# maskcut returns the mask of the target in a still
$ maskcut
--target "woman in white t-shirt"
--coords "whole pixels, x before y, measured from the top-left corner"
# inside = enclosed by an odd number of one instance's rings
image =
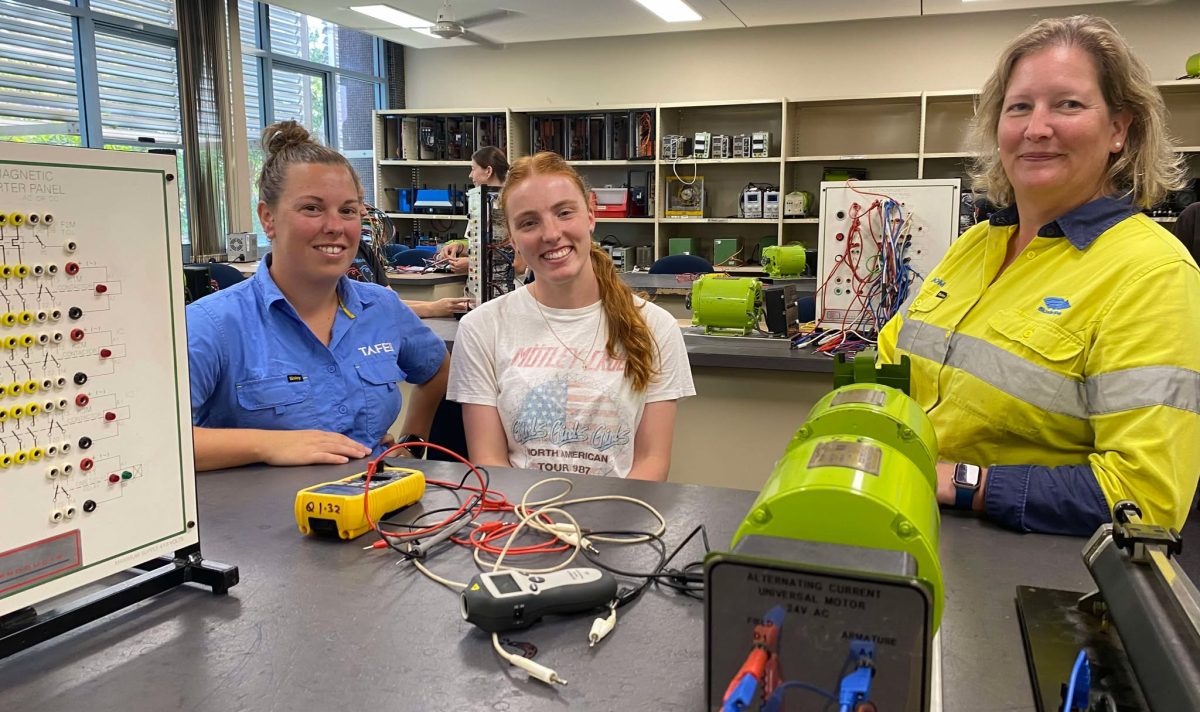
[[[511,168],[500,200],[513,243],[536,277],[533,283],[482,305],[462,319],[453,350],[448,397],[463,404],[464,423],[471,460],[479,464],[663,481],[668,475],[677,399],[695,394],[683,338],[675,320],[663,309],[634,296],[616,272],[610,259],[590,238],[596,220],[582,179],[559,155],[545,152],[518,160]]]

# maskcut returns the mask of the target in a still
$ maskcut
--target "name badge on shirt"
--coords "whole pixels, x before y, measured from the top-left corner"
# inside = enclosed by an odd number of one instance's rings
[[[297,375],[293,374],[287,376],[287,382],[292,383],[299,382],[303,382],[305,379],[303,375]]]

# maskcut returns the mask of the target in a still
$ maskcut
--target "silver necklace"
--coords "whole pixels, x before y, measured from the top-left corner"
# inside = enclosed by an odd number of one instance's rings
[[[602,309],[598,319],[596,328],[591,342],[586,353],[586,358],[581,356],[560,338],[551,325],[540,303],[531,287],[527,287],[530,291],[530,295],[533,299],[538,311],[542,318],[548,330],[558,343],[571,354],[574,359],[585,366],[593,352],[603,319]]]

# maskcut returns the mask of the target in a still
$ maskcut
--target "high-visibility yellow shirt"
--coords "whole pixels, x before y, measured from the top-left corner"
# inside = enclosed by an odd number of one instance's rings
[[[1010,236],[1015,234],[1019,217],[1013,206],[963,234],[924,281],[906,316],[892,319],[879,334],[880,361],[893,363],[906,353],[913,363],[911,391],[936,426],[941,458],[989,467],[985,496],[985,515],[1014,529],[1088,535],[1110,518],[1112,505],[1123,499],[1134,500],[1148,522],[1180,528],[1196,491],[1200,462],[1200,269],[1175,237],[1125,202],[1101,197],[1047,224],[998,279]]]

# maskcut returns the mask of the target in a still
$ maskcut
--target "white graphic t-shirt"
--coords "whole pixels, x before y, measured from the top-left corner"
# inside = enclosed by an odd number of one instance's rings
[[[646,403],[680,398],[696,394],[682,334],[674,318],[660,307],[635,298],[658,347],[658,376],[643,393],[635,393],[624,375],[625,359],[622,351],[615,360],[606,353],[607,325],[600,302],[580,309],[555,309],[539,305],[524,287],[476,308],[462,319],[452,352],[448,397],[460,403],[496,406],[508,439],[510,463],[515,467],[560,472],[626,477],[632,466],[634,440]]]

